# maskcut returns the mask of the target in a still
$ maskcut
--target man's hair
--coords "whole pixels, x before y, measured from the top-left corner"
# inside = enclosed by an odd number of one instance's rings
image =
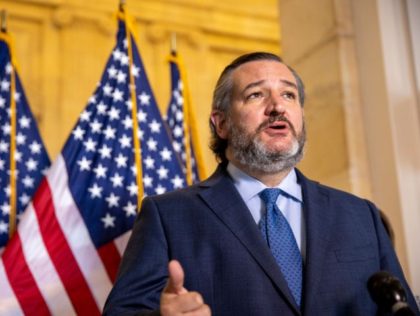
[[[217,110],[223,113],[227,114],[230,108],[233,86],[232,74],[235,69],[244,64],[249,62],[262,60],[273,61],[281,63],[288,67],[288,68],[292,73],[296,81],[298,90],[298,96],[300,104],[303,107],[305,99],[305,94],[303,82],[295,70],[283,62],[283,60],[278,56],[274,54],[266,52],[254,52],[252,53],[246,54],[239,57],[232,61],[222,72],[216,84],[213,95],[212,110]],[[217,134],[216,129],[210,118],[209,124],[210,123],[211,136],[210,143],[210,148],[214,153],[219,162],[227,163],[227,159],[225,155],[225,151],[227,147],[227,140],[220,138]]]

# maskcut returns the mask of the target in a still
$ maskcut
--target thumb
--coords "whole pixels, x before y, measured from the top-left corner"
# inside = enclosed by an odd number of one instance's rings
[[[171,261],[170,261],[168,266],[169,274],[169,278],[166,286],[164,291],[165,293],[180,294],[187,293],[187,291],[184,287],[184,273],[183,269],[181,265],[178,261],[174,260],[173,260]]]

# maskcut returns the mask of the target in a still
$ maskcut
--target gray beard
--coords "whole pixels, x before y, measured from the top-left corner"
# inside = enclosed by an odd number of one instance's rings
[[[293,126],[287,121],[293,132],[295,139],[292,146],[289,150],[273,151],[268,150],[266,147],[258,138],[259,128],[254,134],[249,134],[240,126],[234,126],[230,121],[228,122],[230,134],[229,143],[232,149],[233,156],[238,162],[251,170],[267,173],[275,173],[287,170],[295,166],[303,157],[303,151],[306,139],[306,133],[305,124],[303,124],[301,133],[297,134]]]

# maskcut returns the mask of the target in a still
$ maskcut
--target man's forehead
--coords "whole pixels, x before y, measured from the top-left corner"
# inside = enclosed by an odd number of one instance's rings
[[[232,75],[233,82],[236,89],[244,89],[250,84],[257,83],[255,84],[264,83],[267,79],[271,80],[274,79],[285,83],[291,86],[297,87],[296,80],[289,68],[284,64],[280,62],[272,60],[259,60],[247,62],[241,65],[235,69]]]

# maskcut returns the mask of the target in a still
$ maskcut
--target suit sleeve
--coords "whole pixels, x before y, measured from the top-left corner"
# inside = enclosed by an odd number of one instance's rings
[[[144,198],[140,213],[137,218],[129,241],[123,257],[115,284],[105,304],[103,315],[159,315],[159,302],[161,293],[166,283],[168,275],[167,266],[169,261],[166,240],[162,224],[156,203],[150,198]]]
[[[398,278],[401,282],[404,288],[407,295],[407,300],[412,309],[416,314],[420,316],[420,313],[415,300],[414,296],[411,291],[409,287],[403,272],[392,244],[388,235],[382,223],[380,216],[379,210],[370,202],[368,202],[369,206],[371,210],[375,226],[377,233],[378,242],[380,254],[380,264],[381,270],[389,272]]]

